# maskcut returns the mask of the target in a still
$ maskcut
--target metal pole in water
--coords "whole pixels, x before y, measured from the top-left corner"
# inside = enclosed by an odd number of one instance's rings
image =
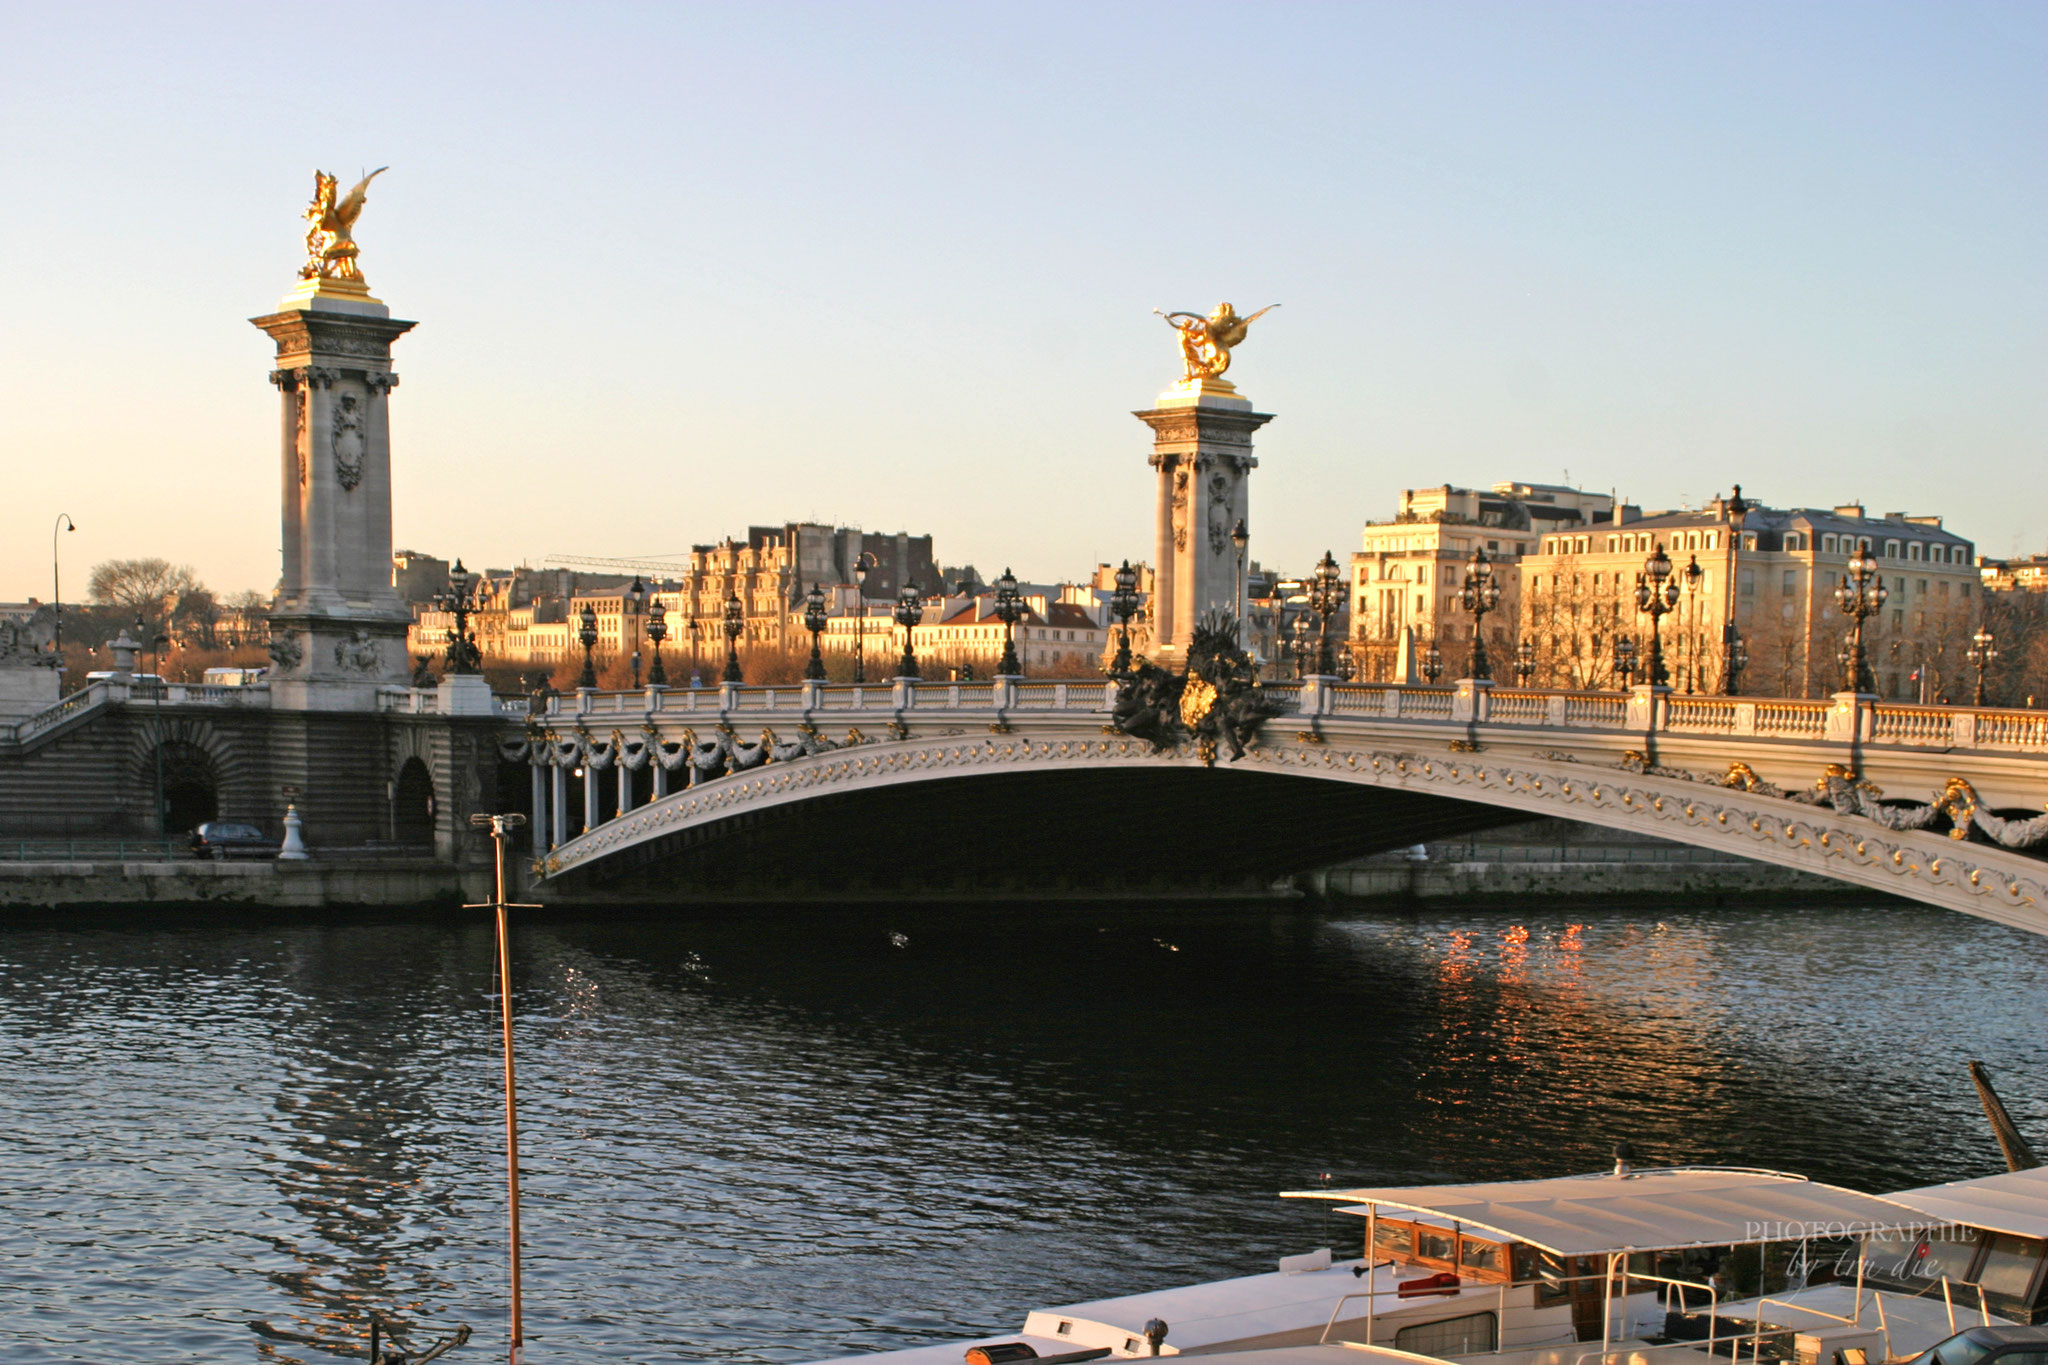
[[[470,816],[471,825],[489,830],[495,848],[495,896],[490,906],[495,912],[503,1046],[510,1259],[510,1362],[517,1365],[524,1345],[520,1256],[521,1242],[519,1176],[512,1004],[510,994],[508,909],[513,908],[541,908],[536,905],[510,905],[506,898],[506,846],[513,830],[527,823],[523,815],[516,813],[495,815],[477,813]],[[464,908],[485,908],[482,904]]]

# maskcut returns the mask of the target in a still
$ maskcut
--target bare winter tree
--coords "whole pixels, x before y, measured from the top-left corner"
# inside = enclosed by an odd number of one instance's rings
[[[152,634],[165,631],[181,604],[189,595],[206,591],[190,566],[174,565],[160,558],[106,560],[92,568],[87,589],[94,604],[121,609],[124,614],[130,614]]]

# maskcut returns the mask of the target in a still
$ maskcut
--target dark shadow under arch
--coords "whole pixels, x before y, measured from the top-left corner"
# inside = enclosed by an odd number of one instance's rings
[[[417,757],[409,757],[401,767],[394,785],[392,808],[393,839],[397,844],[412,846],[431,846],[435,841],[436,802],[432,779],[425,764]]]

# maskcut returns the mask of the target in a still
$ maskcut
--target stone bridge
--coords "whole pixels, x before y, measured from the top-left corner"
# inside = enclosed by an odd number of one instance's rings
[[[1523,691],[1467,682],[1448,687],[1340,684],[1324,678],[1266,689],[1284,708],[1241,760],[1206,763],[1192,745],[1161,752],[1109,725],[1113,684],[999,681],[585,693],[554,699],[501,754],[529,765],[541,898],[654,902],[873,894],[1172,894],[1198,881],[1261,890],[1276,876],[1460,831],[1545,815],[1641,831],[2048,933],[2048,815],[2048,712],[1898,705],[1848,693],[1824,701],[1693,697],[1641,686],[1626,694]]]

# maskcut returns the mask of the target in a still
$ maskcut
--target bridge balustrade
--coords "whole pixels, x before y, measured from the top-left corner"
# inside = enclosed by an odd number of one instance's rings
[[[1673,696],[1668,699],[1666,715],[1668,729],[1733,733],[1737,727],[1737,705],[1733,699],[1685,697]]]
[[[1823,701],[1786,701],[1761,701],[1754,703],[1753,732],[1761,736],[1796,738],[1809,738],[1824,735],[1831,703]]]

